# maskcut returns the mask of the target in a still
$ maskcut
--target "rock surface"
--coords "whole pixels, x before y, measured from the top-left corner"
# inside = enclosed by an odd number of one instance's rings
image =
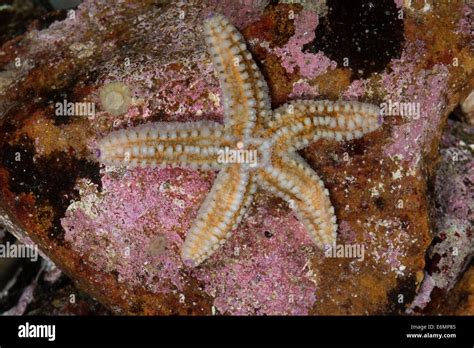
[[[441,135],[448,115],[473,87],[473,62],[466,22],[471,9],[461,1],[424,8],[423,1],[412,1],[410,7],[402,7],[402,1],[362,2],[350,15],[333,0],[313,6],[224,1],[174,3],[130,0],[116,1],[87,0],[64,20],[56,22],[44,30],[33,30],[1,47],[0,59],[0,209],[0,221],[21,239],[30,239],[85,291],[96,297],[117,314],[402,314],[410,307],[424,277],[425,254],[432,241],[433,219],[429,185],[434,179]],[[134,169],[102,167],[95,161],[95,143],[109,131],[152,121],[172,121],[221,120],[220,88],[204,44],[201,23],[212,12],[222,12],[239,27],[270,86],[273,107],[296,98],[361,100],[388,107],[382,129],[361,139],[341,144],[321,140],[301,152],[326,183],[339,221],[338,244],[358,244],[364,248],[364,258],[330,258],[314,246],[287,204],[266,192],[260,190],[244,221],[223,248],[204,264],[193,270],[182,264],[178,251],[203,199],[211,187],[215,173],[176,169]],[[133,97],[128,113],[114,117],[101,108],[99,93],[104,84],[117,81],[128,86]],[[94,117],[72,117],[55,115],[56,102],[92,102],[96,107]],[[325,38],[332,37],[335,45],[344,45],[351,33],[357,33],[359,53],[342,58]],[[379,46],[373,33],[383,33],[395,47],[388,48]],[[349,32],[342,30],[334,18],[341,16],[352,26]],[[388,106],[407,104],[414,109],[396,110]],[[374,56],[374,46],[381,48],[380,57]]]
[[[449,120],[442,139],[438,169],[434,185],[434,204],[433,215],[435,237],[427,253],[427,260],[426,275],[420,290],[409,311],[423,309],[427,312],[432,313],[454,312],[458,310],[451,307],[456,301],[450,301],[449,305],[440,306],[441,298],[446,299],[452,296],[458,298],[457,302],[462,302],[458,294],[471,291],[469,285],[460,285],[453,289],[464,271],[468,268],[474,254],[474,131],[474,127],[455,121]],[[464,283],[470,281],[472,270],[464,276]]]

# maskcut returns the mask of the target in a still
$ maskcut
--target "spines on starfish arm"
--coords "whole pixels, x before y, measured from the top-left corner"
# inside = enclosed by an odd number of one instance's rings
[[[267,84],[251,55],[241,34],[223,15],[216,15],[205,21],[204,29],[206,40],[213,63],[219,78],[222,91],[225,120],[226,124],[230,125],[232,132],[236,137],[245,138],[251,134],[256,122],[263,124],[271,115],[270,99]]]
[[[230,235],[232,230],[236,228],[251,202],[256,189],[252,173],[245,167],[233,164],[228,166],[220,171],[214,182],[212,189],[199,209],[198,214],[186,237],[181,254],[183,261],[190,266],[197,266],[216,251],[225,241]]]
[[[218,161],[218,152],[227,146],[232,146],[235,142],[232,136],[225,134],[224,126],[218,123],[209,121],[188,123],[165,123],[159,122],[147,124],[125,130],[115,131],[111,133],[99,142],[100,159],[102,163],[113,165],[124,165],[132,167],[139,166],[164,166],[169,165],[199,169],[219,169],[223,166]]]
[[[375,130],[380,126],[379,120],[380,110],[376,105],[357,102],[348,102],[340,101],[336,102],[326,101],[310,101],[302,100],[292,102],[284,105],[274,111],[272,119],[269,123],[268,133],[273,135],[274,141],[279,142],[283,146],[294,149],[300,149],[319,139],[326,139],[339,141],[355,139]]]
[[[300,221],[304,224],[314,242],[318,247],[323,248],[328,245],[333,244],[336,240],[337,226],[335,212],[329,198],[329,192],[324,186],[323,182],[319,177],[297,153],[292,153],[287,155],[274,155],[271,166],[260,168],[257,173],[257,182],[271,192],[288,202]]]

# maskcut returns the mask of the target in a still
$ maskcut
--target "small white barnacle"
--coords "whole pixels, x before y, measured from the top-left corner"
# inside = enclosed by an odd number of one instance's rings
[[[103,86],[100,90],[100,99],[103,109],[109,113],[114,116],[117,116],[127,112],[132,100],[130,90],[128,86],[123,83],[119,82],[113,82]]]

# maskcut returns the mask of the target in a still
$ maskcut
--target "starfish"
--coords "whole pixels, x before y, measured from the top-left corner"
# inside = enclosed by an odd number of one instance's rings
[[[222,92],[224,115],[224,124],[210,121],[190,122],[157,122],[111,133],[99,142],[100,159],[104,164],[121,166],[160,167],[170,166],[204,170],[219,170],[210,192],[199,209],[196,218],[186,236],[181,252],[184,263],[192,267],[199,265],[217,250],[237,227],[250,204],[258,186],[273,193],[286,201],[306,228],[314,243],[321,248],[335,243],[337,231],[335,211],[323,182],[297,151],[320,139],[343,141],[359,138],[379,127],[379,108],[374,105],[358,102],[297,100],[272,110],[267,84],[251,55],[241,34],[223,15],[215,15],[205,21],[204,32],[210,55],[219,79]]]

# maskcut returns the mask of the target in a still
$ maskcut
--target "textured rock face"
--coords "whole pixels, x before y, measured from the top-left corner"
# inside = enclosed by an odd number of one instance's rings
[[[383,1],[357,7],[356,20],[346,13],[354,31],[360,30],[360,54],[340,58],[329,43],[318,47],[318,37],[333,33],[336,43],[350,41],[333,20],[341,9],[330,1],[307,6],[234,1],[157,5],[150,1],[93,1],[86,1],[66,19],[40,31],[33,31],[4,45],[0,57],[0,107],[1,115],[0,142],[1,222],[18,235],[32,240],[85,290],[119,313],[152,314],[359,314],[404,313],[414,298],[424,277],[425,253],[432,241],[428,184],[433,177],[440,138],[448,114],[468,92],[474,66],[467,46],[469,39],[465,22],[470,9],[460,3],[437,4],[427,10],[415,0],[410,7],[402,7],[401,2]],[[213,181],[216,173],[176,169],[134,169],[102,167],[95,160],[96,142],[111,130],[152,121],[222,120],[221,92],[204,43],[201,26],[203,19],[215,11],[224,13],[243,33],[270,86],[273,107],[295,98],[344,99],[366,101],[385,107],[384,128],[359,140],[339,144],[321,140],[301,152],[327,185],[339,221],[338,244],[360,246],[364,252],[354,257],[328,257],[312,244],[303,227],[286,204],[263,190],[259,192],[245,219],[224,246],[202,266],[192,269],[182,264],[179,253],[187,231]],[[100,104],[100,88],[115,80],[129,87],[133,98],[127,113],[117,116],[110,115]],[[93,102],[95,116],[57,116],[56,102]],[[391,49],[382,48],[383,59],[373,59],[373,32],[383,32],[395,44]],[[370,28],[356,26],[362,17],[371,19]]]
[[[455,313],[470,314],[469,309],[472,305],[471,292],[472,294],[472,269],[463,276],[463,281],[452,291],[460,277],[471,261],[474,251],[474,199],[473,195],[474,177],[474,160],[472,144],[474,139],[474,127],[458,122],[449,120],[442,139],[440,154],[440,162],[436,176],[435,187],[434,231],[435,237],[427,253],[428,264],[426,271],[426,276],[419,292],[409,311],[422,309],[431,314]],[[465,304],[461,294],[465,294]],[[441,304],[446,301],[445,305]]]

